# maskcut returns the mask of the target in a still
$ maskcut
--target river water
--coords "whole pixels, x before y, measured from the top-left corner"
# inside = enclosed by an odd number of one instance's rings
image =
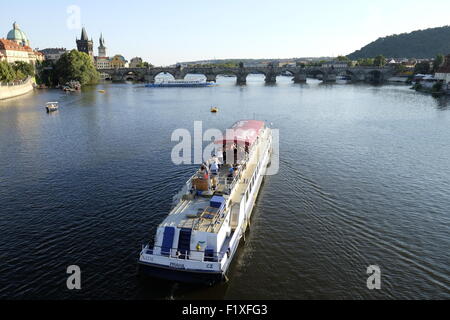
[[[102,84],[79,93],[66,94],[57,90],[44,90],[0,103],[0,297],[16,299],[400,299],[450,299],[450,101],[414,92],[406,86],[326,85],[311,79],[304,85],[294,85],[289,78],[279,77],[276,85],[266,86],[261,76],[249,76],[247,86],[235,86],[235,78],[219,78],[217,88],[146,88],[141,84]],[[260,119],[269,121],[280,130],[280,173],[266,178],[254,210],[251,228],[233,263],[228,282],[211,288],[200,288],[137,277],[136,261],[142,244],[147,242],[172,206],[172,198],[194,171],[196,166],[176,166],[171,161],[171,133],[178,128],[193,130],[194,120],[203,121],[203,128],[225,129],[240,119]],[[82,290],[70,292],[66,287],[66,267],[77,264],[82,269]],[[366,285],[369,265],[378,265],[381,270],[381,290],[369,290]],[[48,101],[60,101],[60,111],[47,115],[42,106]],[[218,115],[208,112],[211,105],[220,106]]]

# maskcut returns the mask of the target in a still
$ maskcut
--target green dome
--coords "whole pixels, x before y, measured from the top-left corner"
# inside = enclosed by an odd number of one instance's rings
[[[29,41],[27,37],[24,32],[21,31],[19,27],[16,23],[13,24],[13,28],[12,30],[8,32],[7,37],[8,40],[13,40],[11,41],[19,42],[23,45],[29,45]]]

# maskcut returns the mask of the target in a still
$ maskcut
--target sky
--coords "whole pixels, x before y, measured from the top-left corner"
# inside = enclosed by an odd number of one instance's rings
[[[127,60],[137,56],[155,65],[170,65],[177,62],[212,59],[279,58],[334,56],[349,54],[380,37],[450,24],[450,0],[425,1],[421,0],[379,0],[375,2],[362,0],[320,1],[286,0],[132,0],[125,1],[77,0],[9,1],[6,6],[4,0],[0,6],[0,37],[5,38],[15,20],[27,35],[33,48],[64,47],[71,50],[76,47],[75,39],[80,37],[82,25],[86,28],[89,37],[94,39],[95,56],[99,42],[100,32],[104,36],[108,55],[123,54]]]

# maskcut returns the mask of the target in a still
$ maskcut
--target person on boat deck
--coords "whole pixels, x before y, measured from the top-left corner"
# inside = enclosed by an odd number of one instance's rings
[[[214,176],[218,175],[219,167],[218,163],[215,161],[214,160],[211,164],[210,169],[212,175]]]
[[[211,160],[211,163],[214,163],[214,161],[217,165],[219,169],[220,170],[222,163],[222,162],[218,156],[214,153]]]
[[[201,165],[200,172],[202,174],[203,174],[204,179],[209,179],[209,171],[208,167],[206,163],[204,163]]]
[[[234,178],[234,171],[235,171],[234,167],[230,167],[228,177],[232,178],[233,176]]]

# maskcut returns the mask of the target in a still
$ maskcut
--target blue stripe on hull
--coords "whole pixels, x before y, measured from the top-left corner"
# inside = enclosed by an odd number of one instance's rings
[[[180,270],[162,267],[161,266],[141,263],[139,263],[139,273],[143,275],[148,276],[155,278],[159,278],[167,280],[180,282],[194,284],[208,285],[210,286],[218,282],[222,281],[223,277],[222,273],[212,272],[200,272]]]

